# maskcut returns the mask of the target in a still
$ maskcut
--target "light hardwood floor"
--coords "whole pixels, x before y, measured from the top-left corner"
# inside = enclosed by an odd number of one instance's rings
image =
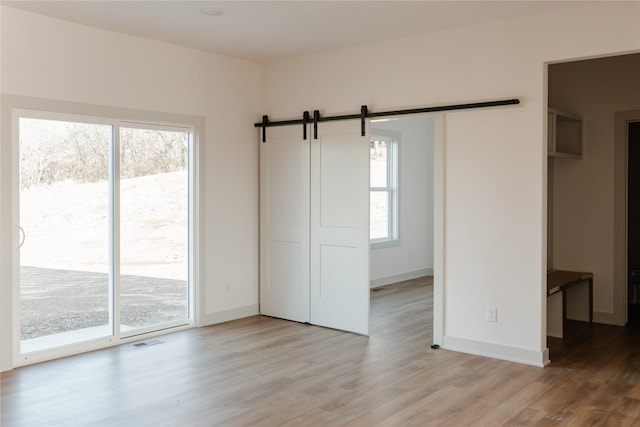
[[[568,332],[572,338],[550,341],[552,364],[545,369],[431,348],[432,287],[430,277],[400,283],[371,293],[371,337],[367,337],[265,317],[257,316],[211,327],[187,330],[158,338],[165,343],[138,349],[126,345],[22,368],[2,374],[1,426],[308,426],[557,426],[625,426],[640,425],[640,332],[629,328],[572,323]]]

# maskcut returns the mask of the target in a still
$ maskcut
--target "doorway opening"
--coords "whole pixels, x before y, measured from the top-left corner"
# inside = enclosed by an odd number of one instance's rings
[[[431,314],[433,310],[434,243],[434,150],[436,134],[436,121],[433,116],[422,115],[371,121],[370,173],[371,177],[370,200],[370,279],[372,291],[371,310],[378,310],[378,296],[385,295],[384,301],[392,305],[393,297],[385,297],[391,293],[398,294],[410,293],[412,299],[423,298]],[[433,319],[431,315],[426,324],[431,325]],[[372,325],[372,334],[376,332],[376,325]]]
[[[556,157],[549,161],[548,178],[548,267],[593,273],[593,322],[598,324],[623,326],[627,324],[627,301],[630,296],[631,261],[628,257],[627,239],[636,239],[628,234],[627,171],[631,169],[627,164],[627,123],[640,121],[640,83],[637,78],[640,68],[640,53],[613,56],[553,64],[548,66],[548,108],[576,114],[582,121],[582,151],[580,156]],[[587,292],[583,290],[567,295],[566,317],[578,332],[598,329],[580,321],[588,320]]]
[[[640,326],[640,121],[627,123],[627,218],[627,264],[628,268],[627,279],[628,283],[627,306],[627,323],[634,327]]]

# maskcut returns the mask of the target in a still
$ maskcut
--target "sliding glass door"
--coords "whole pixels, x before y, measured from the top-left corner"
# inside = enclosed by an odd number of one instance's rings
[[[19,244],[20,324],[21,354],[112,335],[109,270],[110,266],[109,222],[110,216],[109,150],[113,135],[113,127],[108,125],[39,119],[20,117],[19,122],[19,220],[17,229]]]
[[[188,129],[95,120],[71,119],[38,113],[25,113],[18,118],[18,211],[16,225],[20,326],[20,355],[103,339],[111,340],[190,323],[189,267],[190,263],[190,152],[192,132]]]
[[[120,210],[120,326],[123,333],[168,323],[183,322],[188,316],[188,253],[189,234],[188,195],[188,156],[189,134],[185,132],[122,127],[120,131]]]

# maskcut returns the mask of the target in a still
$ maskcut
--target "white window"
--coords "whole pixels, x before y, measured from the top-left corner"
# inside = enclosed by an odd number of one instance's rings
[[[400,138],[400,134],[395,132],[373,129],[370,144],[370,243],[380,247],[391,244],[397,244],[398,238],[398,199],[397,182],[398,146]]]

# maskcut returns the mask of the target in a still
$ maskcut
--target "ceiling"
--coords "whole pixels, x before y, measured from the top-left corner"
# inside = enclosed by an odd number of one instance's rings
[[[526,1],[522,0],[504,1],[452,1],[195,1],[144,0],[140,1],[104,1],[84,0],[62,1],[17,1],[1,0],[3,5],[107,30],[129,34],[255,61],[267,61],[327,50],[381,41],[546,11],[576,4],[576,1]],[[220,16],[210,16],[200,13],[205,7],[225,12]]]

